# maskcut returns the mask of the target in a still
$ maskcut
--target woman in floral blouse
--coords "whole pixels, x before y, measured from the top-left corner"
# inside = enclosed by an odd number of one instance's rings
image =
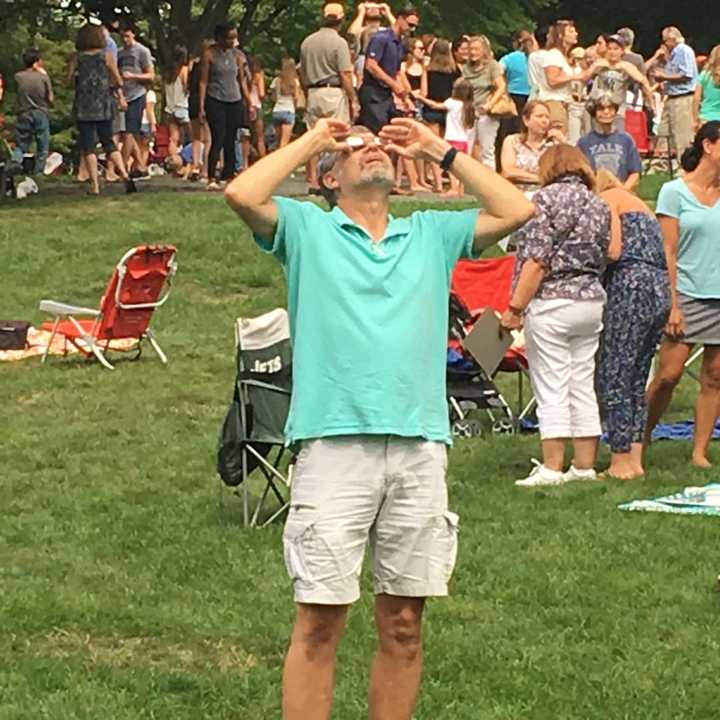
[[[534,468],[528,477],[516,482],[520,486],[554,485],[573,480],[597,480],[594,468],[601,429],[597,400],[594,387],[595,361],[602,324],[605,294],[601,281],[611,233],[611,210],[594,192],[594,173],[582,153],[570,145],[559,145],[547,150],[539,160],[539,176],[542,187],[533,198],[538,213],[514,237],[518,249],[510,308],[503,316],[502,323],[507,329],[518,329],[524,325],[530,376],[537,402],[544,462]],[[568,471],[563,473],[566,442],[571,439],[574,447],[574,459]]]

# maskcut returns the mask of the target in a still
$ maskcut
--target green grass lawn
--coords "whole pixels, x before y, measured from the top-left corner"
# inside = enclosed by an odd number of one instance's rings
[[[120,362],[115,373],[78,358],[56,359],[43,368],[37,359],[0,367],[0,468],[0,719],[214,720],[280,717],[281,666],[294,610],[282,559],[280,526],[246,532],[239,527],[239,500],[227,495],[221,512],[214,468],[216,440],[234,380],[233,320],[284,304],[283,274],[273,259],[260,254],[220,197],[197,193],[150,193],[134,197],[33,199],[0,209],[0,317],[43,321],[36,309],[41,297],[96,305],[114,263],[132,244],[172,242],[178,246],[179,273],[172,298],[156,315],[155,331],[171,362],[165,368],[148,349],[139,362]],[[428,604],[425,679],[417,720],[709,720],[718,716],[717,666],[720,596],[713,592],[719,524],[714,519],[620,513],[617,502],[708,482],[715,477],[690,468],[688,443],[660,443],[650,450],[648,478],[640,483],[579,484],[543,491],[518,490],[511,481],[525,473],[540,444],[535,436],[489,436],[457,443],[450,454],[450,505],[461,513],[461,546],[450,598]],[[340,653],[334,717],[347,720],[366,718],[366,678],[374,644],[371,585],[365,576],[363,598],[354,609]],[[672,408],[673,417],[690,417],[695,389],[687,379]],[[416,207],[400,203],[400,215]]]

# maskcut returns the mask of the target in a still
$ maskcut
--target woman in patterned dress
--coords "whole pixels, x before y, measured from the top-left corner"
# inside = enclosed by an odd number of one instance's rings
[[[670,287],[661,228],[651,209],[607,170],[599,170],[597,190],[613,212],[613,221],[621,224],[622,232],[615,234],[608,250],[609,265],[606,285],[607,299],[598,368],[598,393],[612,455],[607,476],[630,481],[644,475],[642,457],[644,432],[647,420],[646,385],[651,364],[668,318],[671,302]]]
[[[120,153],[114,143],[112,130],[113,108],[112,102],[114,93],[121,108],[126,105],[122,89],[123,81],[112,53],[108,51],[102,27],[88,23],[79,30],[76,39],[76,52],[70,60],[67,76],[69,81],[75,88],[74,110],[78,126],[80,151],[88,171],[91,186],[88,194],[97,196],[100,192],[96,147],[99,141],[107,157],[112,162],[125,183],[127,193],[135,192],[135,185],[129,177]]]

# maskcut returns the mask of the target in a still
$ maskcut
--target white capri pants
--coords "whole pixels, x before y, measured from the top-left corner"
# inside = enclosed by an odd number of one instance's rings
[[[592,300],[578,301],[566,299],[536,300],[530,303],[525,320],[525,336],[530,378],[537,401],[537,412],[542,439],[592,437],[602,434],[594,381],[595,371],[595,359],[602,327],[604,300]]]
[[[495,145],[500,123],[500,121],[488,115],[478,115],[475,123],[476,141],[480,146],[480,156],[481,162],[492,170],[496,170],[495,151]]]

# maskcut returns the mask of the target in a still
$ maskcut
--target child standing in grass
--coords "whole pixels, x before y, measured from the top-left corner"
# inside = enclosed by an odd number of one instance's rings
[[[301,89],[295,61],[290,57],[283,57],[280,74],[273,80],[270,87],[275,101],[272,113],[272,120],[276,130],[278,142],[278,148],[282,148],[290,142],[296,118],[296,107]]]
[[[472,84],[463,78],[459,78],[454,82],[451,96],[442,103],[426,100],[430,107],[446,112],[446,118],[444,138],[451,146],[464,153],[471,154],[476,140],[475,122],[476,118]],[[462,184],[454,175],[450,173],[450,188],[442,196],[464,196],[464,188]]]

